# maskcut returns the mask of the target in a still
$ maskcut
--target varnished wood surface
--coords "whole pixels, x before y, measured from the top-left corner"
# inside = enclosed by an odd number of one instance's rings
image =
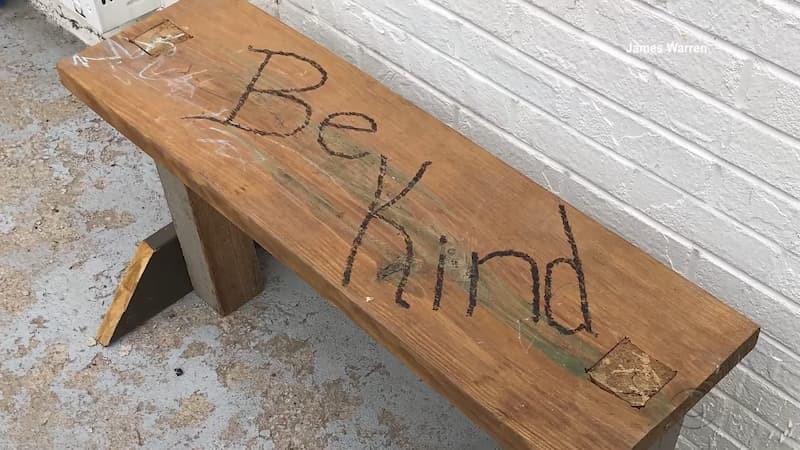
[[[237,226],[302,277],[508,448],[646,448],[753,347],[759,330],[756,325],[333,54],[243,1],[183,0],[106,41],[62,61],[58,67],[63,84]],[[641,409],[590,382],[585,371],[624,338],[677,374]],[[131,41],[160,25],[167,19],[189,37],[173,44],[164,35],[157,56],[150,56]],[[588,316],[582,310],[577,265],[583,275]],[[534,292],[538,294],[538,320],[534,320]]]

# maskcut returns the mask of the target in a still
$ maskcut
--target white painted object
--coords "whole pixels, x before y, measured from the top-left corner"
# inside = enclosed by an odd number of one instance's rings
[[[87,24],[97,33],[101,34],[133,20],[161,7],[161,0],[61,0],[64,7],[84,18]]]

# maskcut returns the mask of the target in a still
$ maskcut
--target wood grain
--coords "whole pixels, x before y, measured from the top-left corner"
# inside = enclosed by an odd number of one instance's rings
[[[183,0],[102,43],[58,63],[62,83],[223,215],[299,275],[508,448],[647,448],[751,349],[757,340],[758,326],[730,308],[330,52],[248,4],[240,1]],[[677,374],[640,409],[592,383],[584,372],[625,337]],[[193,36],[155,57],[147,55],[129,41],[166,19]]]

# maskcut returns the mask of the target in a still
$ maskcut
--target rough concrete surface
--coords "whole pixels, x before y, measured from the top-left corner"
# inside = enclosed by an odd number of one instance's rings
[[[136,243],[168,222],[169,217],[152,161],[61,87],[53,67],[58,59],[77,51],[83,46],[20,0],[11,0],[0,12],[0,448],[241,448],[316,449],[387,448],[474,449],[495,448],[492,440],[288,270],[262,253],[268,289],[233,315],[221,319],[193,293],[108,349],[96,345],[92,338]]]

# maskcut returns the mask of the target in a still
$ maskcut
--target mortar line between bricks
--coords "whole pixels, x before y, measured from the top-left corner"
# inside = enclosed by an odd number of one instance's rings
[[[722,436],[736,446],[741,450],[750,450],[750,448],[746,446],[737,439],[730,435],[728,432],[709,420],[701,416],[697,416],[697,419],[704,423],[705,427],[712,429],[717,434]]]
[[[761,185],[773,194],[795,205],[800,204],[800,200],[787,192],[773,185],[756,175],[726,160],[676,132],[669,129],[657,122],[634,111],[590,86],[567,75],[509,44],[465,17],[443,8],[439,5],[428,0],[422,0],[431,5],[471,26],[498,43],[541,68],[545,69],[551,74],[558,77],[560,81],[566,82],[575,87],[583,89],[617,112],[627,115],[638,123],[644,122],[666,137],[685,147],[696,150],[696,153],[708,156],[716,162],[724,165],[750,181]],[[777,133],[786,134],[778,129]],[[644,62],[637,59],[638,62]]]
[[[707,41],[714,41],[716,45],[720,46],[722,51],[732,53],[737,57],[743,58],[752,57],[763,59],[757,55],[729,41],[722,37],[716,36],[712,33],[661,10],[640,0],[627,0],[634,6],[648,11],[673,26],[686,28],[691,32],[697,34],[696,38]],[[531,0],[523,0],[535,7],[539,6],[531,2]],[[591,34],[589,31],[580,29],[585,32]],[[609,42],[609,44],[616,47],[616,45]]]
[[[709,35],[714,38],[722,40],[723,44],[729,44],[738,49],[740,49],[747,54],[759,59],[766,63],[774,65],[781,70],[789,72],[791,76],[800,78],[800,74],[782,66],[778,63],[772,61],[756,53],[730,41],[720,35],[716,34],[709,30],[706,30],[701,27],[674,16],[667,11],[646,3],[641,0],[632,0],[643,4],[645,6],[657,10],[673,19],[689,26]],[[780,0],[760,0],[760,3],[769,6],[778,11],[795,17],[800,19],[800,6],[793,3]]]
[[[787,440],[796,445],[795,448],[800,447],[800,443],[792,436],[785,433],[785,430],[780,430],[776,425],[771,423],[747,406],[743,404],[723,390],[717,387],[714,391],[727,402],[731,402],[737,405],[763,427],[769,429],[780,436],[785,436],[783,443]]]
[[[710,95],[699,88],[680,78],[667,72],[654,64],[637,58],[633,58],[648,67],[657,75],[661,76],[699,97],[705,98],[707,102],[728,113],[768,135],[796,148],[800,147],[800,139],[794,137],[759,119],[754,118]],[[595,36],[590,34],[541,8],[521,0],[515,0],[538,12],[539,17],[549,21],[557,26],[569,28],[597,47],[608,52],[613,57],[624,60],[629,60],[630,55],[611,44]]]
[[[767,332],[764,332],[763,329],[759,339],[763,339],[773,345],[781,351],[788,354],[800,364],[800,353],[797,352],[787,347],[780,341]],[[800,398],[797,399],[800,400]]]
[[[551,20],[557,26],[572,28],[597,47],[604,49],[614,57],[621,59],[635,66],[644,65],[653,71],[656,75],[666,79],[674,85],[682,86],[700,100],[711,104],[711,106],[747,124],[773,138],[793,147],[800,147],[800,140],[770,125],[751,117],[715,98],[704,93],[681,79],[671,75],[651,63],[631,57],[626,53],[592,35],[588,34],[557,17],[543,11],[539,13],[552,18]],[[449,11],[462,21],[478,28],[487,33],[491,33],[465,17]],[[527,7],[541,11],[540,9],[524,2]],[[585,86],[600,95],[604,95],[595,89]],[[530,58],[536,59],[531,55],[525,53]]]
[[[750,58],[761,63],[774,70],[779,74],[784,76],[790,78],[793,83],[800,85],[800,75],[783,66],[739,45],[729,41],[722,36],[703,29],[698,26],[674,16],[641,0],[630,0],[643,9],[650,11],[651,13],[675,26],[688,28],[693,32],[702,35],[702,39],[713,41],[728,51],[738,55],[738,56]]]
[[[800,263],[800,255],[786,248],[772,238],[761,234],[749,225],[729,215],[725,212],[712,207],[692,193],[676,185],[637,163],[630,160],[586,135],[548,112],[517,95],[461,62],[452,58],[428,44],[414,34],[401,29],[397,25],[370,11],[361,2],[355,1],[367,14],[384,23],[401,31],[430,51],[436,53],[446,60],[451,61],[462,70],[473,75],[480,80],[496,88],[512,98],[517,99],[549,120],[561,125],[578,138],[582,140],[587,144],[594,147],[619,163],[632,169],[637,168],[655,181],[686,195],[689,200],[695,203],[698,209],[705,211],[720,220],[727,220],[739,226],[752,238],[766,246],[771,246],[774,253],[782,253],[778,249],[785,251]],[[461,106],[471,110],[459,102],[456,102]]]
[[[507,43],[468,19],[456,14],[429,0],[420,0],[431,8],[436,10],[447,19],[458,19],[487,39],[511,52],[516,56],[524,59],[546,73],[556,78],[570,87],[580,89],[590,97],[649,130],[659,134],[687,151],[725,167],[755,188],[761,189],[794,207],[800,208],[800,200],[787,192],[771,184],[767,181],[737,165],[732,163],[683,136],[667,128],[654,120],[641,115],[594,89],[574,79],[547,65]]]
[[[792,2],[788,2],[784,0],[761,0],[761,4],[762,3],[769,5],[775,8],[789,11],[793,14],[800,16],[800,8],[797,4]]]
[[[620,209],[643,222],[660,233],[670,237],[687,248],[695,248],[712,263],[719,268],[738,278],[796,315],[800,315],[800,305],[788,297],[739,269],[703,247],[658,222],[599,187],[573,170],[566,167],[542,153],[523,141],[499,128],[451,97],[434,88],[428,83],[421,80],[395,64],[387,64],[397,68],[400,73],[420,84],[431,87],[438,94],[474,115],[487,125],[498,133],[517,143],[521,147],[534,154],[540,160],[545,162],[563,172],[569,172],[586,187],[594,191],[598,195],[618,204]],[[362,47],[377,59],[386,62],[385,58],[365,44],[340,31],[320,16],[315,16],[318,21]],[[304,10],[289,0],[292,5],[300,10]]]
[[[800,400],[799,400],[790,394],[784,391],[779,387],[774,385],[771,381],[763,377],[757,372],[745,364],[741,364],[736,367],[740,367],[742,371],[748,374],[748,376],[755,378],[761,384],[774,388],[779,393],[775,395],[781,400],[794,406],[800,410]]]
[[[384,57],[343,32],[334,27],[320,16],[314,16],[314,20],[336,33],[351,45],[370,54],[374,58],[382,62],[382,64],[414,81],[428,92],[444,103],[459,105],[449,97],[427,82],[418,78],[393,62]],[[309,14],[316,14],[305,9],[295,3],[295,0],[287,0],[281,4],[291,6],[291,7]],[[456,107],[454,112],[454,116],[458,114],[460,108]],[[421,107],[419,104],[415,106]]]

